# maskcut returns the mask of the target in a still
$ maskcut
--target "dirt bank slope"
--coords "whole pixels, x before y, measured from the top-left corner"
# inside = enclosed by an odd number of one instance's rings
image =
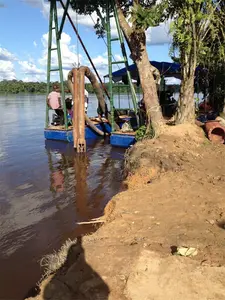
[[[129,299],[133,300],[148,299],[160,300],[189,299],[225,299],[225,258],[224,243],[225,233],[224,229],[225,209],[224,203],[225,187],[225,150],[224,145],[215,146],[209,143],[204,137],[203,133],[195,126],[179,126],[170,128],[157,141],[146,141],[138,143],[132,148],[126,160],[127,182],[129,189],[117,195],[105,210],[107,222],[94,234],[83,239],[72,246],[70,250],[63,268],[43,282],[41,286],[41,292],[35,299],[75,299],[118,300]],[[198,254],[192,258],[171,255],[171,246],[183,246],[194,247],[198,249]],[[112,214],[111,206],[115,206]]]

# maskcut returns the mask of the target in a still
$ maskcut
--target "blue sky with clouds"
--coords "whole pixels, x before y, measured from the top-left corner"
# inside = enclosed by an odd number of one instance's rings
[[[7,79],[19,79],[27,81],[46,81],[46,76],[47,51],[48,29],[48,22],[49,2],[44,0],[0,0],[0,80]],[[97,17],[94,13],[92,17],[88,16],[77,16],[75,12],[70,11],[75,24],[78,25],[79,32],[101,76],[107,74],[107,49],[104,41],[96,37],[93,27],[93,20],[96,21]],[[78,62],[78,57],[81,64],[90,66],[80,44],[77,48],[77,40],[70,24],[66,22],[61,40],[62,59],[65,79],[69,69],[73,67],[73,64]],[[171,61],[168,54],[170,38],[168,34],[169,29],[168,24],[163,24],[159,27],[151,29],[147,32],[148,49],[150,60]],[[113,53],[116,58],[122,56],[118,44],[113,47]],[[55,55],[53,55],[52,62],[56,64],[57,60]],[[112,33],[115,34],[115,27],[112,23]],[[59,8],[59,17],[63,11]],[[58,79],[53,76],[52,80]]]

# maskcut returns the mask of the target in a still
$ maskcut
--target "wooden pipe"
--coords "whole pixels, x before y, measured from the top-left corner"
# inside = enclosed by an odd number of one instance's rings
[[[71,80],[71,82],[73,93],[72,92],[73,98],[73,132],[74,148],[77,148],[77,142],[79,137],[78,130],[78,121],[77,123],[78,118],[78,114],[79,96],[79,75],[78,70],[74,68],[72,71],[73,77],[73,85]]]
[[[79,88],[78,93],[79,91],[78,100],[79,98],[78,104],[77,115],[78,131],[77,148],[77,152],[86,152],[86,148],[85,131],[85,96],[84,92],[85,88],[84,77],[84,72],[81,70],[83,69],[78,69]]]
[[[68,73],[68,83],[67,81],[68,87],[73,97],[73,100],[75,97],[75,87],[73,81],[73,70],[76,70],[74,69]],[[85,116],[85,120],[86,122],[90,127],[92,129],[98,134],[102,136],[106,135],[104,133],[104,132],[97,128],[93,122],[91,121],[87,115],[86,113]],[[76,115],[75,102],[74,105],[73,112],[74,110],[73,118],[73,122],[75,121]],[[74,127],[76,126],[73,126],[73,132],[75,135],[76,137],[76,132],[77,132],[75,128]],[[75,141],[74,146],[76,149],[76,143]],[[76,96],[77,98],[77,93]],[[77,122],[73,123],[74,124]],[[77,88],[78,90],[78,87]]]

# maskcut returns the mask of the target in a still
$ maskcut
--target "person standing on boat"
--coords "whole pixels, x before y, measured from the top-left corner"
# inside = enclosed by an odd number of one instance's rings
[[[58,86],[57,85],[53,85],[53,91],[49,93],[47,100],[47,103],[48,105],[51,109],[55,110],[56,115],[60,118],[60,125],[64,124],[63,123],[64,115],[63,110],[61,106],[61,97]]]
[[[72,125],[73,119],[73,109],[72,98],[69,98],[69,97],[65,100],[67,112],[68,124],[71,125]]]
[[[87,115],[88,106],[89,98],[88,100],[89,94],[88,92],[85,88],[85,112]]]

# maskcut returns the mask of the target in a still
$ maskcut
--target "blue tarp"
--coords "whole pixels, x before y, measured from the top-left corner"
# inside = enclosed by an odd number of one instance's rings
[[[180,78],[180,64],[176,63],[163,62],[151,61],[150,62],[151,64],[158,69],[162,77],[162,75],[165,77],[173,77]],[[122,77],[126,75],[126,68],[123,68],[119,70],[112,73],[114,82],[117,82],[122,80]],[[133,64],[129,66],[129,70],[131,74],[131,76],[133,80],[137,80],[138,78],[138,73],[137,69],[136,64]],[[104,76],[107,77],[108,77],[108,75]]]

